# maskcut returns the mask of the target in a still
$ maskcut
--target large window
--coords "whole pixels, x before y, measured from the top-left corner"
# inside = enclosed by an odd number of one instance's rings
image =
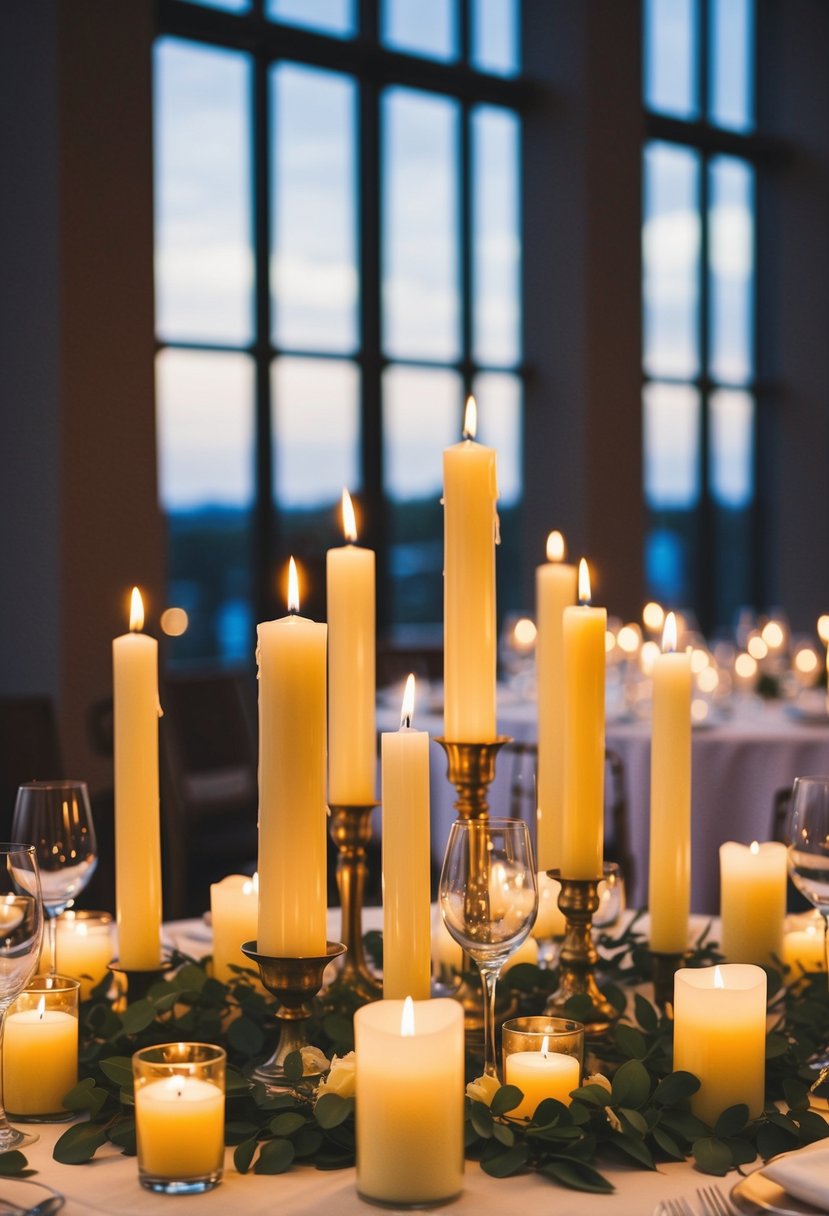
[[[519,156],[522,95],[518,61],[520,0],[161,0],[155,68],[157,306],[160,485],[169,532],[169,599],[189,612],[190,629],[172,643],[172,659],[249,658],[255,621],[283,610],[278,578],[290,552],[303,564],[303,610],[324,617],[324,550],[341,542],[337,507],[343,485],[357,495],[361,541],[377,548],[382,626],[389,628],[439,621],[442,613],[441,449],[460,438],[463,402],[469,391],[478,396],[481,439],[498,447],[503,545],[499,559],[499,608],[515,607],[523,381],[520,304]]]
[[[644,153],[643,294],[644,438],[645,491],[648,517],[645,562],[649,594],[694,609],[706,631],[734,623],[739,606],[756,600],[757,561],[755,459],[757,412],[754,341],[755,299],[755,203],[757,167],[763,147],[755,132],[755,51],[754,0],[644,0],[644,88],[649,138]]]

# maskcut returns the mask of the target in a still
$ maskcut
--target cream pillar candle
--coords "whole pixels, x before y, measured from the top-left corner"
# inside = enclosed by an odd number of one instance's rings
[[[600,879],[602,875],[604,822],[605,712],[605,639],[607,616],[605,608],[590,608],[590,581],[586,562],[582,559],[579,565],[579,605],[564,608],[563,631],[565,682],[564,789],[561,870],[567,879]]]
[[[223,1088],[197,1077],[178,1075],[172,1075],[135,1087],[135,1107],[137,1146],[141,1172],[151,1176],[173,1180],[203,1177],[220,1168],[224,1153],[224,1119],[225,1097]]]
[[[259,699],[259,898],[257,939],[259,952],[272,957],[324,956],[326,943],[326,626],[298,616],[299,598],[295,563],[291,557],[289,577],[289,616],[258,625]]]
[[[347,545],[328,550],[326,560],[327,584],[329,702],[329,751],[328,794],[331,805],[369,805],[375,801],[376,760],[375,683],[375,553],[371,550],[356,546],[357,532],[352,502],[345,489],[342,500],[343,524]]]
[[[356,1074],[356,1161],[358,1194],[365,1199],[392,1205],[430,1205],[452,1200],[463,1188],[464,1058],[463,1009],[451,998],[419,1002],[386,1000],[363,1006],[354,1015]]]
[[[78,1059],[78,1017],[65,1010],[46,1008],[46,997],[44,993],[38,1007],[9,1012],[6,1019],[3,1052],[3,1096],[6,1109],[16,1115],[23,1116],[54,1115],[65,1111],[62,1100],[77,1083]]]
[[[249,878],[243,875],[228,875],[218,883],[210,884],[211,921],[213,942],[213,976],[224,984],[236,977],[230,966],[252,969],[252,963],[242,952],[241,947],[244,943],[257,940],[258,908],[258,877]]]
[[[108,913],[87,912],[70,910],[57,917],[56,924],[56,945],[57,961],[56,970],[62,975],[69,976],[80,982],[80,1000],[88,1000],[92,989],[107,976],[109,963],[113,960],[112,921]]]
[[[674,1070],[686,1070],[700,1079],[701,1089],[691,1097],[692,1112],[711,1126],[729,1106],[746,1103],[751,1118],[759,1115],[764,1107],[766,1026],[766,974],[760,967],[743,964],[728,964],[712,968],[680,969],[675,976],[674,1003]]]
[[[451,935],[446,927],[438,908],[436,914],[432,914],[432,924],[431,947],[433,974],[438,981],[445,983],[451,982],[454,974],[461,972],[463,961],[463,952],[460,946]]]
[[[531,1118],[540,1103],[550,1097],[566,1105],[571,1103],[570,1093],[580,1085],[580,1061],[571,1055],[549,1051],[542,1047],[541,1051],[514,1052],[505,1056],[505,1083],[519,1087],[524,1096],[522,1102],[509,1113],[512,1118]]]
[[[158,967],[161,959],[161,861],[159,804],[158,721],[160,713],[158,689],[158,649],[156,640],[143,634],[144,612],[140,592],[133,588],[129,633],[113,640],[114,714],[114,773],[116,898],[120,966],[126,970],[148,970]]]
[[[651,764],[649,901],[651,950],[662,953],[680,953],[687,949],[690,904],[691,832],[691,706],[692,684],[691,655],[675,652],[677,640],[676,619],[673,612],[667,614],[663,635],[663,651],[654,662]]]
[[[786,907],[787,855],[786,846],[776,841],[759,844],[755,841],[749,846],[727,841],[720,848],[721,906],[721,950],[727,961],[778,966],[782,956],[783,936]]]
[[[538,873],[538,913],[531,931],[532,937],[538,940],[544,940],[565,935],[566,919],[558,905],[558,898],[562,885],[542,871]]]
[[[444,655],[445,737],[454,742],[491,742],[496,736],[496,638],[495,561],[497,481],[495,451],[475,442],[476,414],[474,398],[468,398],[462,442],[445,450],[443,461],[444,485]]]
[[[565,548],[562,534],[554,530],[547,539],[547,562],[536,568],[536,662],[538,710],[537,813],[537,858],[539,869],[544,871],[559,867],[561,858],[563,807],[564,722],[565,707],[563,633],[563,611],[576,602],[576,567],[564,562]]]
[[[413,730],[411,725],[414,706],[414,677],[409,674],[403,702],[400,731],[382,733],[382,867],[383,889],[383,992],[386,999],[428,999],[431,983],[429,736],[427,732]]]

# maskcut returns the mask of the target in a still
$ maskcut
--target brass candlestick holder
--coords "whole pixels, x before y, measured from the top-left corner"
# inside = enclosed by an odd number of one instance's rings
[[[368,873],[366,847],[372,836],[372,814],[378,803],[362,805],[331,805],[329,833],[338,850],[337,871],[336,875],[341,905],[341,940],[345,948],[345,956],[338,980],[349,987],[366,1000],[379,999],[382,994],[382,984],[370,970],[365,958],[363,945],[362,916],[365,886]]]
[[[157,968],[145,969],[124,968],[120,963],[120,959],[115,958],[107,965],[114,978],[118,994],[115,1007],[120,1012],[129,1005],[146,998],[153,985],[166,977],[175,965],[168,959],[162,959]]]
[[[674,991],[674,978],[677,970],[685,965],[690,956],[690,951],[678,952],[665,952],[651,951],[652,977],[655,1003],[665,1013],[669,1006],[673,1007]]]
[[[288,1055],[308,1045],[306,1023],[312,1014],[310,1002],[320,989],[326,966],[345,952],[345,946],[338,942],[326,942],[326,954],[319,956],[293,957],[268,956],[258,952],[256,940],[242,945],[242,952],[258,966],[263,986],[275,996],[280,1003],[274,1016],[281,1022],[280,1040],[276,1049],[270,1058],[253,1071],[252,1079],[263,1082],[270,1090],[290,1089],[292,1085],[285,1076],[284,1063]]]
[[[582,1019],[587,1032],[594,1035],[606,1033],[620,1015],[601,993],[596,983],[594,972],[599,957],[592,935],[592,918],[599,906],[598,886],[600,879],[569,879],[561,876],[560,870],[549,870],[548,875],[561,883],[561,890],[558,899],[559,906],[566,919],[566,929],[559,956],[559,988],[549,999],[545,1012],[549,1015],[566,1016],[566,1004],[573,996],[582,995],[589,997],[593,1007],[593,1011]]]

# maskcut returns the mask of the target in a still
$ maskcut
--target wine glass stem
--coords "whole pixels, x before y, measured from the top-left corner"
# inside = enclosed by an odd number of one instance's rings
[[[0,1152],[3,1152],[14,1146],[14,1142],[19,1138],[10,1126],[5,1113],[4,1098],[3,1054],[4,1050],[4,1037],[7,1007],[5,1003],[0,1006]]]
[[[47,913],[46,918],[47,948],[49,952],[49,967],[48,974],[52,976],[57,975],[56,942],[56,914]]]
[[[484,1074],[499,1079],[497,1060],[495,1028],[495,1008],[496,986],[501,966],[494,966],[484,963],[478,963],[483,988],[484,1036]]]

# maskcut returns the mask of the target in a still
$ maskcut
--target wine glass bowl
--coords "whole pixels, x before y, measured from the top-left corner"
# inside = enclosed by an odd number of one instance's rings
[[[11,1004],[26,986],[36,969],[41,949],[43,928],[43,912],[36,849],[30,844],[0,843],[0,1153],[32,1143],[38,1137],[20,1132],[8,1124],[2,1102],[2,1043],[6,1012]]]

